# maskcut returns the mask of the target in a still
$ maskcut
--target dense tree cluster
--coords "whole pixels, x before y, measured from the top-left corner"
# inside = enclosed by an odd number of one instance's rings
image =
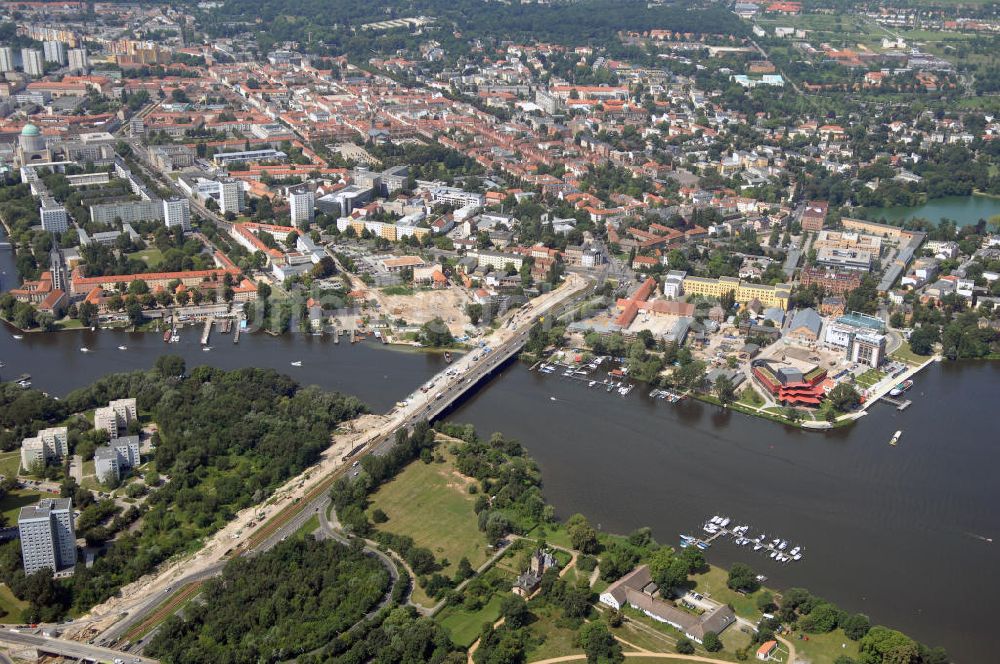
[[[202,599],[186,607],[183,617],[172,616],[159,630],[149,646],[149,652],[165,662],[189,663],[264,662],[282,661],[324,646],[359,620],[384,597],[390,582],[388,572],[377,558],[367,556],[360,548],[306,537],[283,542],[268,552],[251,558],[236,558],[228,563],[221,576],[208,581],[202,592]]]

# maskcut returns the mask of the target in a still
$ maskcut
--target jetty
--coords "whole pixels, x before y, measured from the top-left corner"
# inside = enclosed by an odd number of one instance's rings
[[[902,411],[909,407],[913,402],[910,400],[903,400],[889,396],[888,394],[881,396],[881,400],[886,402],[896,407],[898,411]]]
[[[334,341],[335,345],[339,344],[340,334],[340,330],[338,327],[334,327],[333,333],[334,337]]]
[[[210,336],[214,319],[211,315],[205,319],[205,323],[204,325],[200,343],[205,346],[208,343]]]
[[[238,344],[241,332],[242,325],[242,321],[238,321],[234,326],[235,329],[233,339],[233,344]]]

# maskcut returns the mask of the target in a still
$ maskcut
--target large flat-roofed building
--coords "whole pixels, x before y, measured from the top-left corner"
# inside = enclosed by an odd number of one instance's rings
[[[53,199],[44,198],[39,209],[39,214],[41,223],[43,230],[53,233],[63,233],[69,230],[68,216],[65,208],[57,203]]]
[[[150,200],[126,201],[108,203],[92,204],[89,209],[92,221],[101,224],[111,224],[119,222],[132,224],[144,221],[161,221],[163,217],[163,206],[161,200]]]
[[[63,460],[68,454],[68,427],[56,427],[40,430],[36,436],[23,439],[21,449],[21,465],[23,469],[28,470],[39,465],[43,465],[50,459]]]
[[[479,266],[488,265],[498,270],[505,269],[508,264],[512,265],[518,272],[523,264],[523,257],[518,255],[487,251],[478,250],[466,252],[468,256],[477,258]]]
[[[835,268],[845,270],[870,271],[873,260],[873,254],[869,251],[858,249],[846,249],[830,247],[823,247],[817,250],[816,259],[816,264],[825,267]]]
[[[140,443],[138,435],[120,437],[113,440],[107,445],[96,448],[94,454],[95,474],[100,482],[110,484],[117,483],[121,476],[122,471],[137,467],[140,463],[139,443]]]
[[[117,439],[119,430],[125,428],[132,422],[137,420],[136,399],[130,398],[110,401],[107,407],[95,409],[94,424],[95,429],[107,431],[111,439]]]
[[[882,244],[882,238],[864,233],[856,232],[823,230],[819,232],[811,247],[818,251],[823,248],[829,248],[850,250],[854,249],[867,251],[876,256],[880,255]]]
[[[270,148],[264,148],[264,149],[216,153],[213,157],[214,164],[222,166],[237,162],[281,161],[287,160],[287,154],[281,151]]]
[[[687,276],[683,280],[683,291],[685,295],[697,295],[713,298],[720,298],[727,293],[733,292],[736,303],[745,304],[755,299],[766,307],[779,307],[783,309],[787,309],[790,292],[790,286],[786,284],[771,285],[748,282],[735,277],[721,277],[717,279]]]
[[[68,498],[48,499],[41,499],[36,505],[21,508],[18,518],[18,526],[25,574],[30,575],[48,567],[56,576],[71,573],[76,563],[76,540],[73,521],[72,501]]]
[[[315,215],[315,194],[310,190],[293,190],[289,192],[290,217],[292,224],[296,226],[303,226],[307,227],[313,220]]]
[[[809,266],[803,269],[800,275],[800,282],[803,287],[809,287],[815,285],[821,287],[827,292],[840,295],[854,290],[860,286],[862,278],[861,272],[854,270],[833,269]]]
[[[169,199],[163,200],[163,215],[165,226],[169,228],[179,227],[185,231],[190,230],[191,226],[190,202],[186,199],[177,197]]]

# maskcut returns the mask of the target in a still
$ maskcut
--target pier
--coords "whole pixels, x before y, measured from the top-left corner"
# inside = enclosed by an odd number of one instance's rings
[[[904,400],[895,398],[888,395],[882,395],[881,400],[886,402],[896,407],[898,411],[902,411],[909,407],[913,402],[910,400]]]
[[[242,321],[237,321],[234,327],[235,327],[233,343],[238,345],[241,332],[242,325]]]
[[[200,343],[205,346],[208,343],[210,336],[214,319],[211,315],[205,319],[205,323],[204,325]]]

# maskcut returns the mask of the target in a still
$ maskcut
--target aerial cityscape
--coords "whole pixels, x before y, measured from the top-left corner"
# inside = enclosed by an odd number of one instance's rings
[[[1000,4],[986,0],[365,0],[194,0],[130,2],[0,0],[0,662],[502,664],[765,661],[786,664],[976,664],[1000,661],[991,639],[1000,528],[996,396],[1000,382]]]

